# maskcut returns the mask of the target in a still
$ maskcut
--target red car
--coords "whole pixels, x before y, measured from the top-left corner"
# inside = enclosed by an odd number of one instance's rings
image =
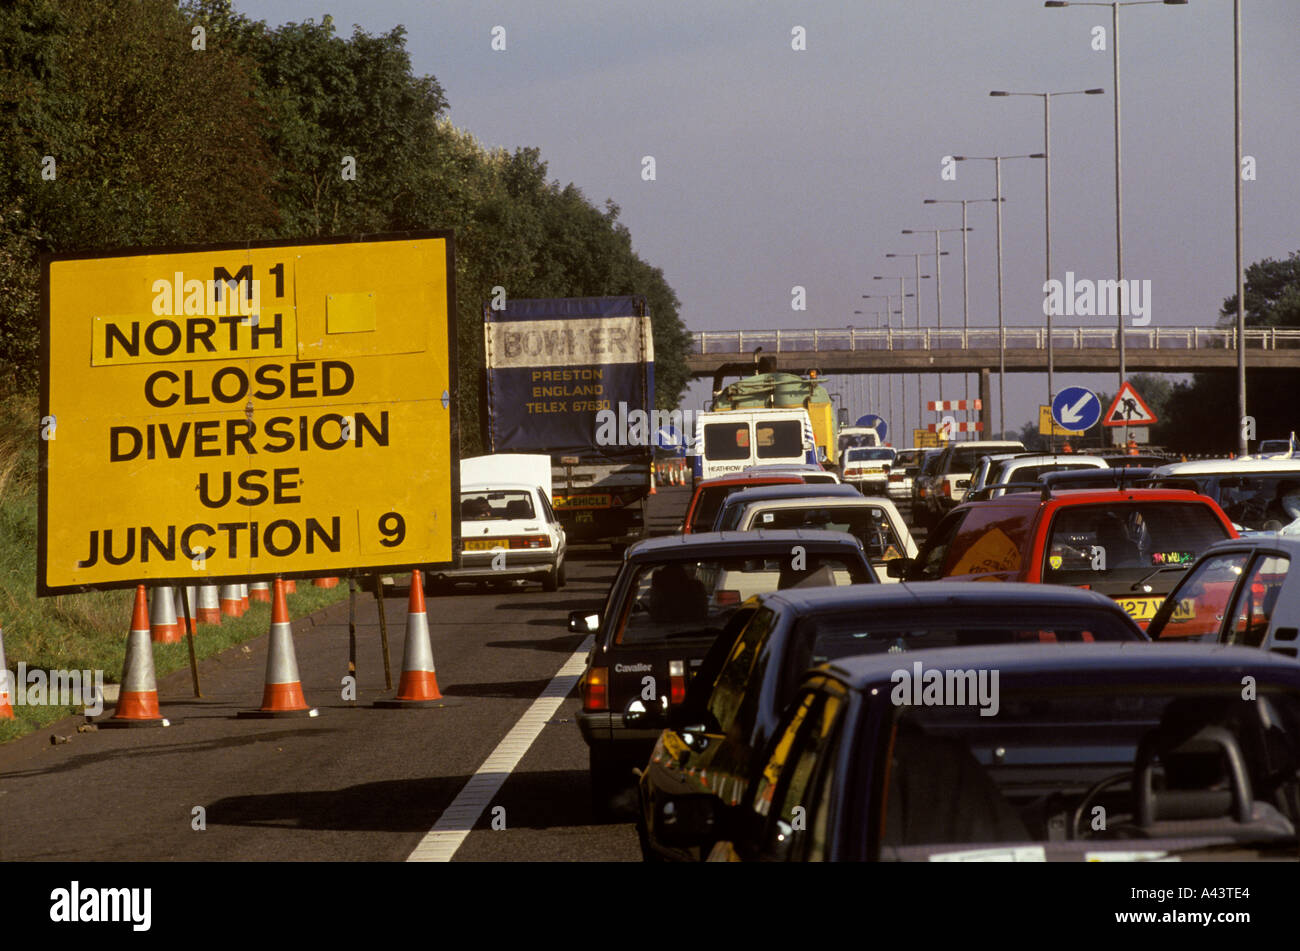
[[[729,495],[740,490],[760,486],[787,484],[803,484],[805,480],[801,476],[791,475],[743,476],[744,475],[719,477],[697,483],[683,521],[681,532],[685,534],[710,531],[717,513],[724,499]]]
[[[890,569],[912,581],[944,579],[1039,582],[1088,588],[1114,598],[1139,625],[1145,627],[1179,579],[1204,550],[1216,542],[1238,536],[1227,516],[1211,498],[1186,490],[1158,489],[1052,490],[1046,486],[1036,492],[1020,492],[959,505],[942,520],[925,543],[916,560]]]

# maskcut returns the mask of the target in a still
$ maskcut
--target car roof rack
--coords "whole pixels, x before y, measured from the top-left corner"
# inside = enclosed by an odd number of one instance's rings
[[[1028,491],[1030,490],[1039,492],[1042,500],[1046,500],[1052,497],[1051,487],[1044,482],[1010,482],[987,485],[977,490],[965,501],[980,501],[992,498],[991,493],[996,490],[1019,489]]]
[[[1064,482],[1079,483],[1091,482],[1106,486],[1112,486],[1121,490],[1134,487],[1144,481],[1149,482],[1153,469],[1149,467],[1114,467],[1105,469],[1085,468],[1074,470],[1060,470],[1040,475],[1040,481],[1047,485],[1055,487]]]

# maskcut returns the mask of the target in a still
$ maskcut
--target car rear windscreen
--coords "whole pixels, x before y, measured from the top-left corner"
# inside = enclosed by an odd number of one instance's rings
[[[888,512],[879,506],[855,505],[837,506],[813,505],[806,508],[756,508],[750,522],[750,529],[807,529],[846,532],[860,539],[870,560],[890,560],[907,555],[906,551],[891,522]]]
[[[1175,571],[1159,572],[1162,577],[1157,581],[1158,569],[1190,566],[1208,546],[1231,536],[1210,507],[1205,504],[1157,501],[1100,503],[1063,508],[1054,516],[1047,541],[1043,581],[1079,585],[1150,578],[1151,588],[1168,592],[1179,576]]]
[[[531,493],[520,490],[516,491],[504,490],[495,491],[483,490],[481,491],[466,491],[461,493],[461,517],[463,521],[479,521],[497,519],[530,519],[536,517]]]
[[[638,566],[632,584],[631,602],[614,635],[615,644],[650,644],[676,639],[701,638],[717,635],[742,603],[754,595],[783,589],[871,583],[871,577],[861,562],[805,550],[801,555],[793,556],[788,552],[743,555],[729,558],[651,562]]]

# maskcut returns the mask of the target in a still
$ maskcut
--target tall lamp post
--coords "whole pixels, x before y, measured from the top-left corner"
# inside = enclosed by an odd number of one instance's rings
[[[1044,0],[1045,8],[1060,8],[1076,6],[1110,7],[1112,12],[1111,44],[1113,65],[1114,107],[1114,142],[1116,233],[1116,281],[1123,281],[1122,194],[1121,149],[1121,94],[1118,44],[1119,12],[1120,7],[1143,5],[1187,5],[1188,0],[1125,0],[1121,2],[1082,2],[1078,0]],[[1126,345],[1124,332],[1123,315],[1117,317],[1117,330],[1119,387],[1123,388],[1126,378]]]
[[[967,335],[969,328],[968,250],[968,244],[967,233],[974,229],[967,227],[967,205],[971,203],[995,201],[999,199],[968,199],[946,200],[924,199],[923,204],[953,203],[962,205],[962,225],[963,261],[963,349],[968,347]],[[964,373],[965,387],[965,397],[968,402],[971,398],[970,393],[970,377],[969,373]]]
[[[984,160],[993,161],[995,165],[995,180],[996,190],[995,199],[997,238],[997,288],[998,310],[999,363],[999,415],[997,431],[1001,434],[1005,429],[1005,337],[1003,299],[1002,211],[1001,174],[1001,164],[1003,160],[1018,159],[1041,159],[1045,157],[1041,152],[1021,155],[1003,156],[954,156],[954,161]]]
[[[885,258],[900,258],[913,257],[915,272],[914,276],[916,291],[916,328],[918,332],[918,346],[920,341],[921,318],[920,313],[920,281],[924,279],[930,279],[932,275],[924,275],[920,274],[919,259],[926,256],[931,256],[931,252],[915,252],[911,253],[886,253]],[[919,370],[916,374],[917,385],[918,415],[918,429],[925,429],[924,418],[924,409],[922,378],[923,374]],[[936,265],[940,259],[936,256]]]
[[[895,417],[893,401],[892,373],[887,373],[889,414],[900,431],[906,432],[905,417],[905,401],[900,401],[901,406],[899,415]],[[862,294],[862,299],[874,299],[878,300],[882,298],[886,301],[886,327],[892,329],[892,314],[897,313],[904,315],[905,311],[901,309],[904,305],[904,297],[913,295],[900,295],[900,310],[895,311],[892,306],[892,300],[895,295],[876,295]],[[902,389],[902,384],[900,380],[900,392]],[[876,328],[879,329],[879,321]]]
[[[919,329],[919,279],[927,279],[930,275],[918,275],[916,280],[917,290],[915,294],[908,294],[904,292],[904,282],[910,278],[896,275],[890,276],[875,275],[872,280],[899,280],[899,293],[901,313],[900,322],[900,331],[906,331],[906,297],[914,297],[916,301],[917,319],[917,325]],[[900,379],[900,405],[901,415],[904,421],[906,420],[906,383],[907,375],[903,374]],[[918,373],[918,405],[920,400],[919,391],[919,382],[920,378]],[[918,415],[917,427],[921,427],[921,419]]]
[[[916,234],[934,234],[935,248],[934,255],[936,259],[935,267],[936,311],[937,315],[936,322],[937,329],[942,330],[942,304],[941,257],[947,253],[941,250],[941,234],[946,232],[967,231],[972,229],[963,228],[961,229],[952,228],[948,229],[904,229],[900,232],[905,235]],[[943,375],[941,371],[938,375],[939,379],[938,398],[943,401]],[[943,339],[940,333],[940,345]]]
[[[1051,200],[1050,104],[1053,96],[1079,95],[1104,95],[1104,88],[1094,88],[1085,90],[1035,93],[1013,92],[996,90],[989,93],[993,97],[1027,96],[1042,98],[1044,108],[1045,201],[1045,281],[1052,280]],[[1054,380],[1054,350],[1052,333],[1053,315],[1049,306],[1046,311],[1048,396],[1047,403],[1051,405],[1055,395]],[[1049,449],[1054,448],[1052,443],[1053,437],[1049,435]]]

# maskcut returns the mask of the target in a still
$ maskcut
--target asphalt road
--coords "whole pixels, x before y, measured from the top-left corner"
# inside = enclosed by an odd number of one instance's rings
[[[429,616],[439,687],[454,706],[416,710],[376,710],[369,705],[386,696],[376,601],[359,594],[357,702],[341,699],[348,658],[348,602],[294,622],[296,653],[306,699],[321,711],[314,719],[237,720],[234,713],[260,705],[265,667],[266,636],[202,663],[203,700],[194,700],[187,670],[158,683],[163,714],[184,721],[170,728],[76,733],[77,717],[0,748],[0,860],[369,860],[405,860],[584,639],[566,631],[567,611],[601,606],[619,558],[607,547],[571,551],[566,588],[547,595],[535,584],[514,591],[459,587],[454,593],[428,599]],[[591,817],[586,750],[573,717],[579,702],[570,694],[548,720],[453,855],[455,861],[640,860],[631,822],[599,824]],[[685,506],[687,489],[663,489],[651,500],[652,532],[668,531]],[[407,601],[404,592],[385,598],[395,683],[400,669]],[[68,743],[50,745],[50,734],[72,735]]]
[[[385,688],[376,601],[362,593],[357,598],[358,662],[356,702],[342,699],[348,660],[348,602],[294,622],[297,661],[305,694],[321,715],[313,719],[238,720],[235,713],[260,705],[265,667],[266,636],[202,663],[203,699],[193,699],[188,670],[174,673],[158,684],[163,714],[184,721],[170,728],[76,733],[77,717],[0,748],[0,860],[191,860],[407,860],[444,813],[584,641],[566,630],[567,611],[601,606],[619,559],[608,547],[587,546],[570,551],[567,588],[547,595],[535,584],[516,589],[462,587],[428,601],[428,611],[439,686],[451,706],[416,710],[376,710],[370,704],[393,694]],[[450,826],[465,832],[451,853],[455,861],[637,861],[640,855],[631,821],[598,823],[591,814],[586,750],[574,718],[579,702],[570,690],[507,776],[480,774],[479,781],[500,784],[489,800]],[[658,535],[674,530],[688,499],[689,488],[666,488],[650,499],[650,532]],[[399,675],[408,600],[403,589],[385,598],[394,683]],[[50,735],[72,735],[68,743],[51,745]]]

